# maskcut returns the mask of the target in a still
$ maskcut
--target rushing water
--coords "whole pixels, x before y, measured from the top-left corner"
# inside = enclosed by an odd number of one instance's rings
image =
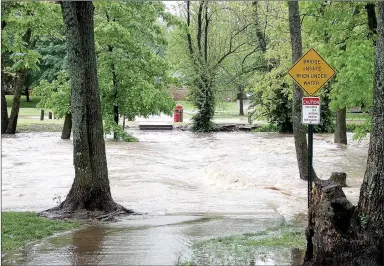
[[[59,264],[74,264],[68,249],[74,248],[83,255],[76,255],[76,259],[83,259],[92,264],[89,251],[82,253],[77,238],[84,239],[103,236],[97,252],[102,258],[100,264],[108,262],[117,246],[122,254],[132,254],[119,262],[123,264],[164,264],[175,263],[181,254],[186,252],[192,240],[257,231],[291,218],[297,214],[306,212],[307,186],[299,177],[292,135],[269,133],[228,133],[198,134],[173,130],[165,132],[131,131],[141,142],[129,143],[106,141],[109,176],[113,198],[126,207],[148,215],[147,219],[135,220],[124,220],[114,225],[88,229],[64,236],[72,241],[57,244],[47,240],[38,247],[40,256],[30,256],[25,260],[37,265],[47,258],[42,254],[49,254]],[[26,133],[2,139],[2,210],[27,210],[40,211],[51,207],[65,199],[73,180],[74,172],[72,161],[72,143],[68,140],[61,140],[58,133]],[[328,178],[333,171],[346,171],[348,187],[344,189],[351,202],[356,203],[366,163],[368,141],[353,142],[349,134],[349,146],[333,144],[333,135],[314,135],[314,167],[319,177]],[[90,244],[82,249],[97,248]],[[119,264],[118,260],[110,260],[115,264]],[[139,229],[134,227],[135,222],[139,225]]]

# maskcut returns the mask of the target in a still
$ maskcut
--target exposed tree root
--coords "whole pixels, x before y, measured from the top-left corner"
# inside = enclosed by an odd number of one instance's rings
[[[117,216],[126,215],[138,215],[141,213],[135,213],[133,210],[127,209],[119,204],[118,204],[113,201],[106,202],[101,204],[101,208],[85,208],[84,204],[80,204],[69,201],[66,200],[56,207],[43,211],[39,213],[40,216],[45,217],[49,219],[62,219],[81,220],[102,221],[100,222],[109,221],[114,221]]]

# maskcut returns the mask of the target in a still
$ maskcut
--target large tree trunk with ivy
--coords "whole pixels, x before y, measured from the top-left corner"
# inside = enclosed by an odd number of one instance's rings
[[[106,157],[105,145],[103,135],[103,128],[97,74],[97,69],[94,39],[93,6],[92,2],[79,1],[67,2],[63,1],[61,4],[66,33],[68,58],[68,66],[71,89],[71,108],[73,128],[73,153],[74,157],[75,177],[73,184],[64,202],[57,207],[44,212],[43,215],[56,214],[60,216],[66,215],[76,217],[80,212],[88,216],[119,211],[126,213],[132,212],[113,201],[110,190]]]
[[[337,111],[336,114],[336,124],[334,136],[334,143],[345,144],[347,144],[347,137],[346,118],[346,108],[344,108],[342,109]]]
[[[62,132],[61,139],[70,139],[72,128],[72,116],[70,112],[67,112],[65,116],[63,128]]]
[[[292,120],[293,128],[295,145],[296,155],[298,163],[300,178],[304,180],[308,180],[308,161],[306,131],[306,127],[302,125],[301,120],[301,109],[303,93],[302,89],[294,81],[293,90]],[[302,54],[302,49],[301,26],[300,20],[299,5],[297,1],[288,1],[289,15],[289,21],[291,41],[292,53],[292,63],[294,64],[301,58]],[[318,178],[317,177],[314,170],[312,172],[314,179]]]
[[[309,224],[307,230],[307,251],[303,265],[364,265],[375,266],[384,265],[384,134],[384,13],[384,2],[378,2],[378,19],[374,82],[374,97],[372,121],[372,125],[366,170],[360,192],[358,206],[354,207],[346,198],[340,186],[330,182],[317,183],[312,194],[312,202],[309,214]]]
[[[199,111],[196,115],[193,116],[192,120],[194,121],[193,128],[194,131],[207,132],[214,130],[214,126],[212,122],[212,119],[214,115],[215,105],[215,101],[213,89],[212,84],[209,80],[210,78],[208,74],[201,77],[199,81],[197,81],[197,88],[194,94],[194,98],[195,104]]]
[[[193,93],[194,97],[194,105],[198,108],[198,112],[192,119],[194,123],[192,129],[195,131],[209,132],[214,130],[214,126],[211,120],[213,119],[215,108],[215,101],[213,89],[213,74],[209,67],[208,58],[208,28],[209,24],[208,11],[208,1],[200,1],[197,16],[197,31],[196,48],[195,50],[192,44],[192,38],[189,30],[187,34],[188,47],[191,59],[195,66],[196,71],[195,89]],[[191,18],[190,1],[187,1],[187,26],[190,27]]]

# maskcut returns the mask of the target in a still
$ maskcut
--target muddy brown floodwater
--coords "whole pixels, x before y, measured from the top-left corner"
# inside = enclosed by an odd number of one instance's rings
[[[132,264],[153,265],[175,264],[190,256],[190,247],[193,242],[217,237],[262,231],[291,219],[300,213],[306,213],[307,184],[299,179],[292,135],[269,133],[228,133],[198,134],[174,130],[169,132],[153,132],[131,131],[141,142],[129,143],[106,141],[109,176],[113,198],[126,207],[147,214],[143,216],[125,218],[116,223],[89,228],[49,238],[27,250],[3,261],[10,263],[33,265],[44,263],[78,265]],[[60,133],[26,133],[2,139],[2,210],[40,211],[51,207],[64,199],[73,181],[74,171],[72,164],[72,142],[60,139]],[[356,204],[366,164],[368,141],[352,142],[352,135],[348,135],[350,145],[346,146],[333,144],[333,135],[321,134],[314,137],[314,167],[319,177],[328,178],[333,171],[346,171],[348,187],[343,190],[352,202]],[[289,250],[278,252],[276,263],[289,263],[293,256]],[[266,260],[253,259],[256,265],[271,263]]]

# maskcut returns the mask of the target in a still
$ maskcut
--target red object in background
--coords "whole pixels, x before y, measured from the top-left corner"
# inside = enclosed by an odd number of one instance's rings
[[[183,107],[181,105],[177,105],[174,110],[174,122],[183,122]]]

